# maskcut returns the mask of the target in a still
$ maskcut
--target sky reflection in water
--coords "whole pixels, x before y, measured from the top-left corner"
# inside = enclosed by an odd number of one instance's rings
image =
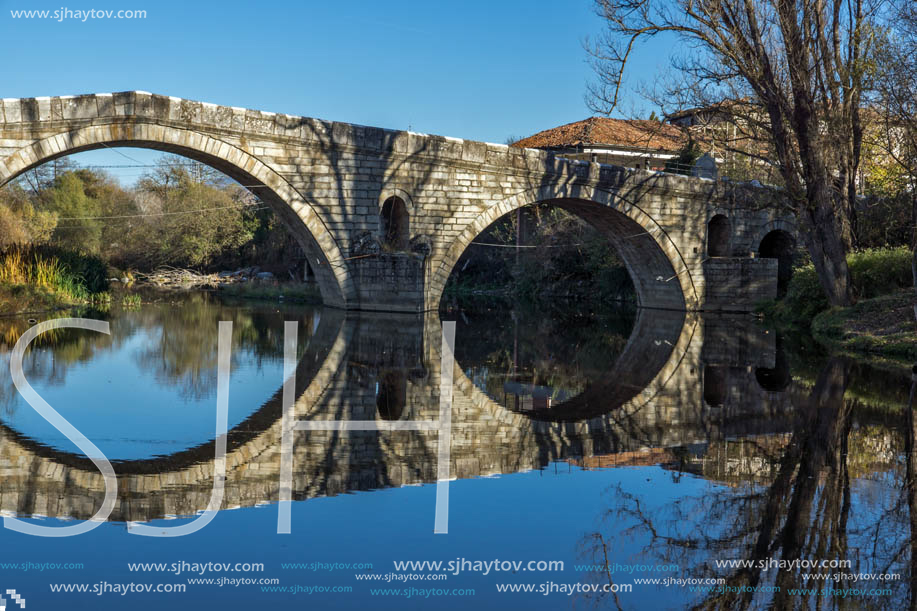
[[[276,577],[285,585],[353,587],[353,592],[329,594],[266,594],[257,586],[189,586],[180,608],[248,608],[268,599],[318,608],[618,608],[815,608],[901,608],[910,604],[911,546],[917,526],[913,420],[905,410],[910,384],[908,375],[821,356],[806,347],[780,341],[744,319],[690,319],[669,339],[642,314],[624,311],[559,315],[479,309],[443,314],[459,320],[456,354],[463,375],[456,382],[449,536],[433,536],[434,486],[435,472],[436,435],[416,432],[297,433],[292,536],[276,535],[277,453],[275,438],[283,319],[300,320],[299,419],[431,419],[438,409],[437,318],[347,317],[322,309],[231,306],[198,296],[181,305],[111,313],[112,338],[72,338],[38,347],[27,373],[38,391],[120,464],[122,500],[111,522],[82,537],[52,541],[1,531],[7,561],[83,562],[83,571],[22,572],[10,586],[29,593],[37,608],[52,608],[62,600],[49,592],[49,582],[186,583],[187,575],[128,572],[126,562],[265,562],[265,572],[227,577]],[[81,520],[99,495],[73,473],[93,470],[66,455],[68,448],[4,389],[2,510],[49,516],[41,524],[54,525],[64,509]],[[164,517],[193,513],[209,495],[209,479],[187,475],[206,462],[209,449],[171,454],[206,444],[213,436],[216,320],[235,320],[230,416],[231,464],[224,508],[211,525],[193,536],[171,540],[136,537],[125,532],[125,518],[172,526]],[[563,572],[462,574],[440,581],[369,583],[356,579],[354,570],[318,571],[282,569],[284,562],[372,562],[372,575],[393,573],[392,560],[563,560]],[[809,587],[799,571],[759,570],[760,560],[849,559],[851,573],[880,572],[901,575],[897,581],[859,583],[862,588],[888,588],[888,594],[848,597],[789,594],[791,588]],[[630,584],[635,578],[724,579],[730,592],[695,592],[688,587],[640,585],[617,595],[539,595],[544,584],[618,584]],[[369,588],[474,588],[475,596],[426,599],[373,595]],[[612,394],[610,382],[626,388],[624,373],[656,368],[653,354],[666,345],[665,364],[645,389]],[[630,574],[583,570],[578,565],[605,563],[678,566],[677,570]],[[120,609],[125,598],[72,595],[75,608]],[[131,595],[130,608],[161,608],[164,595]],[[535,584],[535,594],[497,594],[496,584]],[[566,415],[564,407],[591,389],[602,391]],[[717,567],[716,560],[752,559],[754,568]],[[40,476],[48,464],[64,464],[70,476]],[[597,416],[601,395],[615,403]],[[742,592],[758,586],[781,592]],[[816,586],[854,587],[828,581]],[[633,339],[646,334],[648,348]]]

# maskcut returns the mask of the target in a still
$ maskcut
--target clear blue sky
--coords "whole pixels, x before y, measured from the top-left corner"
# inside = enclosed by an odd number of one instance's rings
[[[581,42],[584,36],[599,34],[602,25],[589,0],[473,0],[445,3],[427,1],[317,1],[252,3],[143,0],[58,0],[54,2],[0,0],[0,43],[4,52],[0,72],[0,97],[25,97],[119,91],[136,89],[222,104],[391,128],[499,142],[511,135],[519,137],[590,116],[582,96],[591,74]],[[90,19],[86,21],[70,20],[12,19],[11,11],[25,9],[63,9],[77,10],[98,9],[146,9],[147,17],[141,20]],[[634,68],[635,73],[649,74],[669,56],[662,48],[644,50]],[[94,162],[130,163],[111,152],[88,155]],[[149,153],[127,151],[130,156],[147,161]]]

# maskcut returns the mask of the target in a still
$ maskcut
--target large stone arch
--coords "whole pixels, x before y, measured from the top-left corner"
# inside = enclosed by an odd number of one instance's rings
[[[343,255],[337,243],[315,210],[289,182],[262,161],[239,147],[199,132],[151,123],[111,123],[86,126],[43,138],[21,148],[0,161],[0,187],[24,172],[54,159],[76,153],[112,146],[123,146],[154,149],[181,155],[203,163],[217,169],[246,187],[274,210],[280,216],[302,246],[314,271],[325,305],[345,308],[347,303],[355,301],[355,288]]]
[[[557,185],[551,184],[515,195],[487,208],[438,254],[433,263],[428,285],[426,309],[437,309],[445,284],[459,258],[471,242],[489,226],[500,218],[521,207],[539,203],[554,204],[581,217],[605,234],[621,256],[633,280],[640,307],[680,310],[695,310],[700,306],[702,289],[697,288],[690,268],[676,245],[661,226],[641,208],[621,195],[581,185]]]

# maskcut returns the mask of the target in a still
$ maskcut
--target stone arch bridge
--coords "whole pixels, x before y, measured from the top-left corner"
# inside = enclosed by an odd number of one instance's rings
[[[210,165],[240,182],[278,213],[303,246],[327,305],[349,309],[417,312],[436,309],[450,273],[464,250],[487,226],[519,207],[550,202],[577,214],[603,232],[616,247],[631,274],[641,306],[677,310],[749,309],[756,301],[777,295],[778,259],[755,257],[767,232],[794,233],[792,216],[782,211],[779,191],[563,159],[543,151],[243,109],[133,91],[120,93],[2,100],[0,107],[0,186],[35,167],[60,156],[110,146],[138,146],[176,153]],[[399,233],[395,249],[382,245],[392,231]],[[398,212],[397,222],[387,215]]]

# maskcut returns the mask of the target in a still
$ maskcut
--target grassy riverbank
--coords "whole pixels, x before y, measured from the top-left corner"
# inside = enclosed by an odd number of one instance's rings
[[[914,304],[917,299],[912,290],[904,290],[897,293],[864,300],[849,308],[833,308],[817,315],[812,322],[811,329],[816,341],[836,351],[855,353],[863,352],[903,359],[913,362],[917,361],[917,324],[914,317]]]
[[[917,324],[914,319],[913,305],[916,299],[912,287],[912,253],[907,247],[865,250],[847,255],[852,285],[857,304],[848,308],[830,308],[820,286],[813,266],[809,264],[795,269],[786,295],[782,300],[763,304],[761,309],[766,319],[780,327],[810,332],[817,341],[829,350],[899,360],[917,360]]]
[[[105,264],[99,258],[48,247],[11,247],[0,252],[0,315],[45,311],[77,305],[87,304],[106,298],[108,286]]]

